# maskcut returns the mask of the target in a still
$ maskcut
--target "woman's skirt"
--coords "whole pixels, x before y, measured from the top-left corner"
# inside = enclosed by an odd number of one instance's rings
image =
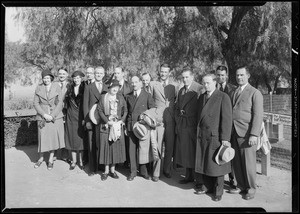
[[[45,152],[58,149],[63,148],[65,147],[64,132],[64,127],[63,118],[58,118],[60,119],[56,119],[54,123],[52,122],[46,122],[44,127],[40,128],[38,125],[38,152]]]

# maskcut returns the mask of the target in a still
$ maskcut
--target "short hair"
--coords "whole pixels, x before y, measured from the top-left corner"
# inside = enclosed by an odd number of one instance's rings
[[[93,70],[94,73],[94,68],[90,66],[89,68],[88,66],[86,70],[90,70],[89,69]]]
[[[118,69],[122,70],[120,71],[124,73],[124,71],[121,66],[117,66],[117,68],[116,66],[114,70]]]
[[[225,70],[226,72],[226,74],[228,74],[228,70],[226,66],[222,65],[219,65],[216,69],[216,71],[221,70]]]
[[[140,82],[141,80],[140,76],[136,75],[133,75],[131,78],[132,81],[132,78],[137,77]]]
[[[99,70],[100,70],[100,69],[105,71],[104,67],[100,66],[99,66],[95,68],[94,71]]]
[[[151,74],[147,72],[144,72],[144,74],[143,72],[141,76],[148,75],[150,76],[150,79],[152,79]]]
[[[165,67],[170,69],[170,68],[169,64],[165,63],[163,63],[163,65],[162,63],[160,67]]]
[[[240,69],[244,69],[243,68],[245,69],[247,74],[250,75],[249,67],[246,65],[241,65],[243,66],[238,66],[236,70],[236,71]]]
[[[57,70],[60,71],[58,70],[63,70],[67,72],[68,74],[68,71],[66,67],[61,67]]]
[[[210,72],[211,73],[206,73],[202,78],[203,81],[204,77],[211,77],[213,81],[217,81],[217,78],[215,74]]]
[[[190,75],[194,75],[194,74],[190,66],[185,66],[181,72],[181,74],[188,71],[190,72]]]

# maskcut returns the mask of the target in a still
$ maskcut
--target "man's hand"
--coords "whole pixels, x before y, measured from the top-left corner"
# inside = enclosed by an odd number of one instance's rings
[[[257,141],[258,137],[256,136],[251,135],[249,138],[249,145],[252,146],[256,145],[257,143]]]
[[[228,141],[222,141],[222,145],[225,146],[231,147],[231,143]]]

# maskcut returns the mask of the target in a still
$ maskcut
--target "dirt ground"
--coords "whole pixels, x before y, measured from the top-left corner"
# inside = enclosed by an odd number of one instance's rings
[[[15,208],[97,208],[100,212],[102,208],[193,208],[204,208],[209,209],[222,208],[221,211],[226,211],[226,208],[235,209],[242,208],[251,211],[251,208],[261,208],[269,212],[288,212],[292,211],[292,191],[291,172],[286,170],[280,170],[271,166],[270,176],[265,176],[260,174],[260,164],[257,165],[257,192],[254,199],[247,201],[243,199],[241,195],[233,195],[228,193],[228,187],[225,183],[225,188],[222,200],[218,202],[213,202],[210,195],[198,195],[194,194],[193,183],[182,185],[177,182],[183,178],[184,172],[182,168],[173,171],[171,179],[166,178],[162,175],[158,183],[137,176],[132,182],[127,181],[128,170],[122,167],[118,167],[117,172],[120,178],[116,180],[109,178],[105,181],[100,181],[100,172],[93,177],[89,177],[86,172],[76,168],[72,171],[69,171],[69,165],[62,161],[56,160],[52,171],[47,170],[45,162],[38,169],[34,169],[33,166],[38,157],[36,145],[31,146],[15,147],[5,150],[5,205],[6,209]]]

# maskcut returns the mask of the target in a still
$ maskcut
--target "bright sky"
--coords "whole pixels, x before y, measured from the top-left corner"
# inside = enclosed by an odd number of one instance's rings
[[[14,20],[13,17],[17,12],[15,7],[6,7],[5,10],[6,13],[5,18],[5,25],[8,38],[8,41],[13,42],[15,42],[21,40],[21,42],[25,42],[24,31],[23,25],[19,23]]]

